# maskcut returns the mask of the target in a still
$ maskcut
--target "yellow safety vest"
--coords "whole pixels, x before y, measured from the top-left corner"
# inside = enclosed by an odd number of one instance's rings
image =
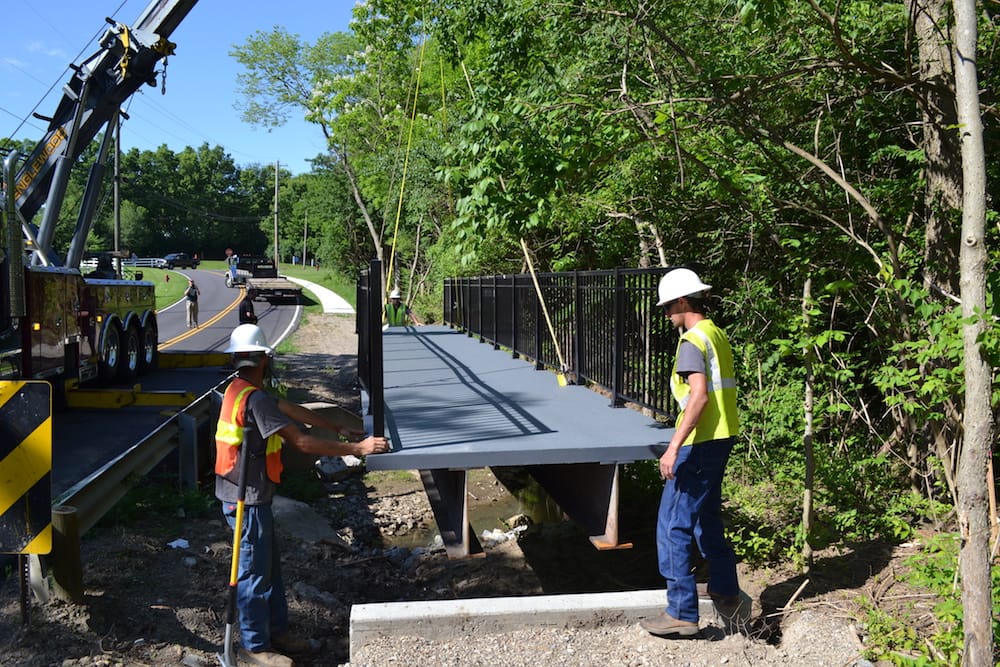
[[[258,388],[242,378],[236,377],[226,388],[216,431],[216,458],[215,473],[226,477],[235,468],[239,452],[244,441],[245,429],[245,413],[249,395]],[[268,478],[276,484],[280,483],[280,476],[284,466],[281,457],[282,441],[279,435],[273,434],[266,439],[266,470]]]
[[[389,326],[405,326],[407,323],[406,305],[401,303],[398,307],[391,303],[387,303],[385,307],[386,319]]]
[[[725,333],[709,319],[703,319],[692,328],[682,334],[678,346],[678,355],[682,342],[690,342],[700,350],[705,358],[708,401],[695,427],[683,444],[687,445],[735,436],[739,433],[735,372],[731,346]],[[680,425],[690,392],[690,387],[683,377],[677,373],[677,357],[676,354],[671,379],[671,390],[681,409],[675,425]]]

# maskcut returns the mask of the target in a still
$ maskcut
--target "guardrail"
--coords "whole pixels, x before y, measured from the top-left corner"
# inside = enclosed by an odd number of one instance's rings
[[[80,537],[103,517],[148,473],[174,451],[178,450],[178,470],[181,487],[195,489],[199,478],[200,444],[203,427],[214,419],[221,406],[222,388],[230,378],[226,378],[117,457],[60,495],[53,504],[53,548],[51,560],[54,583],[63,596],[73,599],[81,595],[82,569]]]

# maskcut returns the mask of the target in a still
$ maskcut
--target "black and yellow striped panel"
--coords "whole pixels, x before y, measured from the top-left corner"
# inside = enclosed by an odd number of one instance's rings
[[[0,382],[0,553],[46,554],[51,551],[52,538],[51,515],[52,421],[51,416],[51,386],[46,382]]]

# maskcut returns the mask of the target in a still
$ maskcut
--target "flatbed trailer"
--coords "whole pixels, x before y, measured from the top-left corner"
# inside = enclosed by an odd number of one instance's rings
[[[233,271],[227,273],[226,280],[227,287],[235,287],[244,286],[249,290],[255,290],[257,298],[266,299],[298,299],[302,291],[301,286],[279,275],[272,259],[259,256],[240,256]]]

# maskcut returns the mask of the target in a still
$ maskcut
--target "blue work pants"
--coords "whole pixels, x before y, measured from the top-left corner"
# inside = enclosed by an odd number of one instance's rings
[[[721,489],[723,476],[734,442],[732,437],[680,447],[676,463],[674,478],[665,482],[659,509],[656,534],[659,569],[667,584],[667,613],[678,620],[698,622],[699,618],[696,582],[692,567],[692,545],[696,544],[701,554],[708,562],[710,571],[709,590],[716,595],[737,595],[739,591],[735,554],[725,538],[721,512]]]
[[[242,641],[242,646],[252,652],[271,648],[271,636],[286,633],[288,626],[288,607],[281,572],[279,554],[271,506],[267,505],[244,505],[237,585],[237,600]],[[234,529],[236,516],[236,504],[223,503],[223,512],[230,527]]]

